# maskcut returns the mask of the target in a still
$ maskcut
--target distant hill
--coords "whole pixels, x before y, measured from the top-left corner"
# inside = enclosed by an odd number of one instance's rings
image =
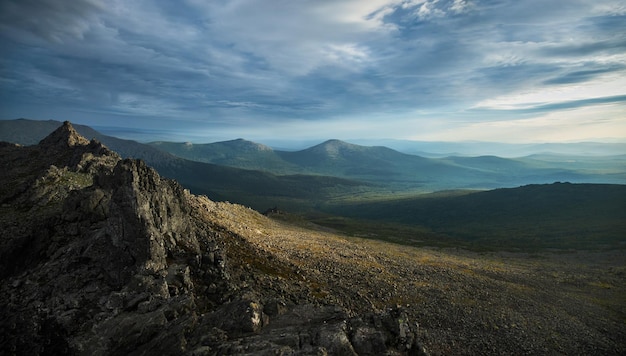
[[[581,183],[626,183],[626,166],[622,168],[615,166],[618,170],[615,174],[607,174],[607,171],[599,167],[588,165],[581,165],[575,166],[553,162],[520,158],[514,159],[491,156],[468,157],[452,156],[439,159],[440,160],[471,169],[487,174],[494,179],[492,188],[509,187],[531,184],[541,184],[562,181]],[[567,156],[562,159],[567,160]]]
[[[431,185],[437,181],[441,184],[445,182],[453,185],[464,184],[468,181],[476,182],[473,171],[467,168],[450,165],[444,162],[413,155],[404,154],[386,147],[371,147],[355,145],[338,140],[331,140],[304,150],[293,152],[277,152],[283,159],[290,163],[318,173],[361,179],[388,184],[394,183],[398,185],[414,186]],[[459,183],[459,177],[463,177],[463,183]]]
[[[327,201],[334,196],[355,193],[368,189],[369,184],[352,180],[333,177],[300,175],[278,175],[266,172],[224,166],[193,161],[177,157],[148,145],[104,135],[85,125],[73,125],[77,132],[90,139],[96,139],[125,158],[138,158],[145,161],[165,177],[175,179],[196,194],[205,194],[216,200],[227,200],[250,206],[261,211],[276,205],[286,208],[306,210],[321,201]],[[28,145],[38,142],[60,126],[62,122],[52,121],[21,120],[0,121],[0,141],[4,141]]]
[[[493,156],[463,157],[459,156],[450,156],[442,159],[443,161],[453,163],[453,164],[465,167],[470,167],[478,170],[490,172],[507,172],[522,173],[534,169],[535,167],[528,163],[514,159],[510,159]]]
[[[295,165],[291,165],[286,162],[270,147],[260,144],[242,139],[204,144],[181,143],[167,142],[162,141],[148,143],[153,147],[170,153],[183,158],[195,161],[216,164],[233,167],[271,172],[277,174],[285,174],[304,173],[304,171]]]
[[[626,154],[609,156],[599,156],[595,157],[585,156],[546,154],[535,154],[525,157],[519,158],[518,160],[536,167],[551,168],[558,168],[586,172],[602,173],[608,175],[612,175],[621,176],[625,183],[626,179],[623,179],[626,168]]]
[[[435,233],[453,238],[453,245],[459,243],[492,248],[517,248],[526,250],[536,248],[580,249],[591,248],[626,248],[626,185],[553,183],[553,184],[530,185],[514,188],[505,188],[479,192],[452,192],[447,196],[442,193],[403,199],[389,199],[350,204],[326,205],[325,211],[334,214],[371,221],[383,221],[424,227]]]
[[[187,159],[241,168],[262,170],[276,174],[304,174],[327,175],[370,182],[374,184],[385,186],[394,191],[428,191],[459,188],[485,188],[512,187],[527,184],[560,181],[607,183],[626,183],[626,163],[620,168],[619,162],[615,162],[615,169],[610,172],[605,169],[610,162],[599,168],[590,157],[588,166],[570,166],[547,161],[529,159],[513,159],[490,156],[471,157],[455,156],[440,158],[428,158],[415,155],[402,153],[387,147],[377,146],[370,147],[353,144],[338,140],[330,140],[300,151],[290,151],[272,150],[270,147],[241,139],[231,141],[203,144],[156,142],[150,145]]]
[[[496,154],[501,157],[514,158],[538,154],[577,156],[611,156],[626,153],[626,142],[616,142],[612,143],[602,142],[547,143],[513,143],[466,141],[457,142],[397,140],[386,139],[374,140],[361,139],[352,142],[363,145],[382,145],[405,153],[422,155],[428,157],[465,156],[479,156]]]
[[[39,121],[24,119],[19,119],[15,120],[0,120],[0,141],[16,143],[26,146],[35,145],[55,130],[61,125],[61,122],[53,120]]]

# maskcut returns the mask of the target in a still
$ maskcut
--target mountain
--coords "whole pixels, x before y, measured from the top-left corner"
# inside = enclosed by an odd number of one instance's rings
[[[286,162],[271,148],[267,146],[242,139],[205,144],[163,142],[163,141],[150,143],[151,146],[156,148],[183,158],[195,161],[215,164],[239,168],[271,172],[275,174],[285,174],[306,173],[295,165],[291,165]]]
[[[76,125],[76,129],[87,137],[96,138],[125,157],[141,158],[165,176],[176,179],[197,194],[206,194],[217,199],[238,202],[262,211],[277,204],[289,210],[307,211],[330,200],[386,195],[403,195],[453,189],[487,189],[556,182],[624,184],[626,180],[626,160],[618,156],[585,158],[545,155],[514,159],[493,156],[428,158],[403,153],[381,146],[367,147],[333,139],[301,151],[279,151],[260,144],[241,139],[209,144],[196,144],[159,142],[148,145],[103,135],[88,127]],[[0,121],[0,139],[11,140],[11,134],[26,140],[30,131],[41,140],[42,127],[49,127],[51,123],[27,120]]]
[[[27,147],[0,142],[0,301],[0,355],[23,355],[275,355],[417,355],[484,354],[555,354],[619,355],[625,353],[623,255],[616,251],[598,253],[482,254],[456,250],[426,249],[347,237],[316,226],[266,217],[242,205],[213,202],[206,197],[193,195],[174,180],[165,179],[139,159],[124,159],[97,141],[84,138],[67,122],[37,144]]]
[[[468,168],[486,175],[483,181],[492,183],[484,186],[491,188],[513,187],[530,184],[543,184],[558,181],[566,181],[580,183],[613,183],[620,184],[626,182],[626,166],[622,170],[617,164],[615,174],[608,174],[605,170],[589,165],[574,166],[522,158],[513,159],[494,156],[481,156],[475,157],[452,156],[438,159],[462,167]]]
[[[400,166],[407,165],[413,168],[429,165],[430,160],[417,156],[406,155],[385,147],[369,147],[352,144],[338,140],[328,140],[328,141],[304,150],[293,152],[279,152],[280,156],[289,162],[320,172],[331,173],[341,176],[364,176],[376,179],[381,176],[393,176]]]
[[[337,195],[354,194],[370,188],[370,184],[348,179],[315,175],[277,175],[271,173],[198,162],[180,158],[145,144],[103,135],[87,126],[75,125],[76,131],[85,136],[96,139],[120,154],[123,158],[140,158],[153,167],[163,176],[175,179],[196,194],[204,194],[218,200],[227,200],[247,205],[261,211],[277,205],[282,207],[305,210],[309,209],[319,202],[326,201]],[[0,121],[0,140],[22,144],[27,144],[44,138],[43,134],[54,124],[60,127],[61,122],[49,121],[22,120]]]
[[[151,164],[165,164],[172,163],[179,160],[177,157],[165,152],[131,140],[126,140],[104,135],[88,126],[82,125],[73,125],[76,131],[83,136],[92,139],[96,139],[125,158],[140,158]],[[62,124],[61,122],[52,120],[44,121],[21,119],[16,120],[0,120],[0,141],[16,143],[23,145],[32,145],[36,144],[47,136]]]
[[[582,173],[562,167],[511,159],[506,159],[493,156],[471,157],[449,157],[436,159],[406,154],[384,147],[370,147],[357,145],[337,140],[329,140],[321,144],[299,151],[285,151],[275,150],[263,145],[240,139],[238,140],[199,145],[193,144],[157,142],[150,145],[187,159],[240,168],[261,170],[277,174],[291,174],[324,175],[369,182],[393,191],[427,191],[460,188],[485,188],[508,187],[531,183],[548,183],[561,180],[580,182],[604,182],[611,183],[626,181],[626,176],[607,176],[588,171]]]
[[[535,168],[531,165],[520,160],[503,158],[495,156],[479,156],[475,157],[457,156],[451,156],[443,158],[444,162],[449,162],[456,165],[473,168],[479,170],[489,172],[508,172],[518,174],[522,174]]]
[[[386,139],[362,139],[351,141],[363,145],[381,145],[392,148],[401,152],[435,158],[450,156],[479,156],[496,154],[502,157],[515,158],[538,154],[545,154],[567,156],[585,156],[590,157],[619,155],[626,151],[626,142],[585,142],[563,143],[524,143],[520,144],[496,142],[464,141],[459,142],[398,140]]]

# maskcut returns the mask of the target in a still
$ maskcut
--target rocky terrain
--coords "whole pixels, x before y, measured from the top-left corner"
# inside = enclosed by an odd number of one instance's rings
[[[82,138],[67,122],[37,145],[25,147],[2,142],[0,149],[0,353],[9,355],[66,354],[93,355],[277,355],[319,355],[580,354],[617,355],[626,353],[626,307],[625,264],[623,251],[527,255],[416,248],[347,237],[304,222],[294,222],[275,212],[273,219],[242,206],[193,195],[174,181],[164,179],[140,160],[125,160],[99,143]]]
[[[205,216],[216,205],[207,199],[191,195],[174,181],[165,180],[139,160],[124,160],[97,142],[84,139],[67,123],[35,146],[23,147],[3,143],[1,150],[1,272],[0,348],[3,354],[83,354],[87,355],[132,354],[292,354],[419,353],[421,349],[416,336],[417,328],[402,308],[394,307],[378,313],[355,314],[338,304],[322,303],[294,272],[291,265],[278,261],[265,264],[272,256],[260,250],[236,233],[214,223]]]

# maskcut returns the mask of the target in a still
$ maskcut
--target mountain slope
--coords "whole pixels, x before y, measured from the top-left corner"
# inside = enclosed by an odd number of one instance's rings
[[[267,171],[276,174],[283,174],[304,173],[304,171],[296,166],[287,163],[269,147],[264,145],[241,139],[205,144],[180,143],[166,142],[154,142],[150,143],[151,146],[185,159],[201,162],[254,170]]]
[[[311,167],[318,171],[337,174],[343,176],[350,175],[379,176],[395,172],[398,164],[425,164],[429,160],[416,156],[405,155],[390,149],[383,147],[369,147],[356,145],[337,140],[330,140],[320,144],[304,150],[293,152],[280,152],[281,157],[288,161],[304,167]]]
[[[329,204],[325,209],[334,214],[369,220],[386,221],[424,227],[437,234],[451,238],[450,243],[482,248],[535,250],[548,248],[563,249],[604,249],[623,248],[626,241],[623,231],[626,231],[626,185],[556,183],[547,185],[529,185],[516,188],[505,188],[488,191],[459,193],[446,196],[442,194],[411,198],[336,205]]]
[[[227,200],[247,205],[261,211],[276,205],[286,208],[306,210],[318,203],[329,200],[334,196],[354,194],[368,189],[369,184],[352,180],[332,177],[299,175],[280,176],[271,173],[230,167],[187,160],[138,142],[103,135],[87,126],[76,125],[75,130],[86,137],[95,138],[126,158],[140,158],[153,167],[162,175],[176,180],[196,194],[204,194],[220,200]],[[46,122],[20,119],[4,122],[0,121],[0,128],[6,128],[6,132],[0,130],[0,139],[22,144],[45,138],[39,136],[57,122],[51,121]],[[22,142],[12,140],[13,137],[22,138]]]
[[[437,190],[463,188],[486,188],[509,187],[533,183],[550,183],[556,181],[591,182],[600,182],[619,183],[625,181],[619,177],[565,169],[560,167],[534,165],[518,160],[501,158],[497,156],[429,158],[406,154],[384,147],[369,147],[356,145],[336,140],[331,140],[302,151],[277,153],[287,161],[305,168],[309,171],[324,174],[369,181],[390,186],[399,189],[410,189]]]
[[[202,145],[164,142],[153,143],[152,146],[184,158],[234,167],[262,170],[276,174],[306,174],[327,175],[370,182],[397,191],[428,191],[458,188],[487,188],[510,187],[535,183],[550,183],[557,181],[612,183],[626,183],[626,166],[617,161],[611,170],[607,170],[608,162],[601,166],[589,160],[582,164],[570,165],[555,162],[524,159],[507,159],[494,156],[429,158],[403,153],[384,147],[370,147],[357,145],[337,140],[330,140],[318,145],[299,151],[288,151],[272,150],[266,146],[240,139],[236,140]]]
[[[369,181],[399,189],[414,190],[436,190],[462,187],[489,186],[495,177],[489,172],[479,172],[475,170],[446,162],[413,155],[404,154],[385,147],[369,147],[356,145],[337,140],[330,140],[305,150],[294,152],[278,152],[281,157],[290,163],[298,165],[310,171],[314,171],[319,173]]]

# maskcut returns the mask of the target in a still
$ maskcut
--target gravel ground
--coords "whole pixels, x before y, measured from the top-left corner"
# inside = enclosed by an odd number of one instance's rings
[[[267,279],[257,280],[258,285],[281,284],[285,293],[306,293],[321,304],[338,304],[355,313],[378,311],[393,305],[404,305],[415,320],[419,321],[421,342],[432,355],[468,354],[533,355],[542,354],[615,355],[626,354],[626,251],[592,252],[576,251],[527,254],[499,252],[481,253],[452,249],[418,248],[344,236],[312,224],[295,224],[268,218],[240,205],[212,202],[207,199],[198,198],[207,219],[216,225],[237,233],[239,237],[256,249],[255,253],[267,260],[267,265],[282,266],[266,272]]]

